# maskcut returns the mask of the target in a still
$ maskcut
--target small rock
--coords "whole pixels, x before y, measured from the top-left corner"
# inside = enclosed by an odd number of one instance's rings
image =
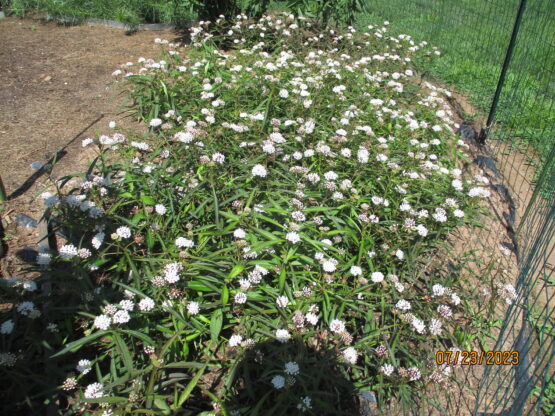
[[[36,228],[38,224],[37,221],[30,217],[26,215],[20,215],[16,217],[16,224],[23,227],[28,228]]]

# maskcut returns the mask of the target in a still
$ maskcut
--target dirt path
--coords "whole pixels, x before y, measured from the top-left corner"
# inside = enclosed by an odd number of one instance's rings
[[[130,123],[129,119],[123,120],[116,115],[121,112],[122,97],[118,97],[115,89],[107,87],[112,80],[111,73],[121,65],[129,61],[136,63],[140,56],[156,58],[159,50],[153,41],[158,37],[174,41],[179,35],[171,31],[152,32],[142,31],[129,36],[121,29],[85,26],[65,27],[35,19],[0,18],[0,156],[0,173],[8,194],[18,193],[5,207],[1,215],[10,223],[17,215],[26,214],[38,220],[43,211],[42,201],[32,201],[42,190],[41,179],[27,189],[22,190],[22,186],[34,172],[30,165],[37,161],[44,163],[62,147],[101,115],[106,115],[87,130],[72,144],[57,165],[55,172],[56,176],[79,172],[84,166],[88,156],[82,149],[80,139],[108,131],[108,121],[113,120],[126,124]],[[14,231],[15,226],[12,222],[6,228],[5,232],[8,239],[8,253],[0,266],[0,274],[9,277],[18,272],[18,260],[14,257],[16,249],[36,244],[36,234],[34,230],[21,229]]]

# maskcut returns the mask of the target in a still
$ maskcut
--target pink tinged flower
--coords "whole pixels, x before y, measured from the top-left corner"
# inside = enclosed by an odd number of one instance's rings
[[[421,378],[421,374],[419,369],[415,367],[412,367],[407,369],[410,381],[415,381]]]
[[[330,324],[330,330],[335,333],[341,333],[345,331],[345,324],[343,321],[336,319],[334,319]]]

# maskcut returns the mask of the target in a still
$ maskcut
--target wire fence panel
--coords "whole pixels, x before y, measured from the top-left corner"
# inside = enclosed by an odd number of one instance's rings
[[[475,133],[484,128],[485,143],[479,147],[483,155],[475,160],[491,180],[491,189],[497,196],[496,203],[490,203],[491,216],[497,219],[497,229],[492,225],[472,238],[473,245],[498,249],[500,232],[509,237],[501,243],[517,260],[510,274],[519,298],[501,312],[503,322],[497,332],[493,350],[520,352],[520,364],[515,366],[486,365],[477,385],[473,387],[474,397],[473,413],[477,415],[555,415],[555,380],[553,366],[555,362],[555,240],[555,35],[555,0],[370,0],[369,13],[359,19],[359,25],[379,24],[386,20],[391,21],[394,32],[410,34],[417,41],[427,41],[441,50],[443,57],[435,63],[422,62],[419,69],[424,77],[429,76],[434,82],[451,85],[474,105],[465,108],[468,125],[473,126]],[[488,113],[491,117],[491,128],[486,130]]]

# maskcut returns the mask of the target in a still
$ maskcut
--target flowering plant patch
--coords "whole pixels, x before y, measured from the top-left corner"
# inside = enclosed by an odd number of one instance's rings
[[[43,276],[52,282],[52,295],[74,309],[60,307],[54,319],[64,319],[64,333],[49,341],[59,361],[60,393],[72,411],[90,414],[253,414],[263,411],[275,414],[354,414],[360,397],[383,404],[395,398],[409,405],[429,383],[443,383],[451,376],[452,366],[435,366],[434,351],[460,346],[457,333],[467,322],[464,283],[450,273],[429,274],[420,267],[453,229],[473,220],[481,199],[489,196],[485,177],[464,177],[465,144],[454,136],[455,122],[445,97],[449,92],[417,79],[412,60],[440,54],[424,42],[417,45],[408,35],[389,36],[385,25],[360,34],[352,28],[317,33],[309,21],[284,14],[251,21],[240,15],[233,21],[202,22],[191,30],[191,45],[185,48],[160,40],[164,55],[158,60],[142,58],[114,72],[132,96],[134,114],[149,125],[149,135],[123,131],[83,141],[83,146],[96,146],[99,153],[75,190],[43,195],[67,241],[57,252],[41,252],[37,260]],[[38,306],[23,302],[17,308],[19,321],[31,319]],[[2,324],[2,334],[10,334],[14,321]]]

